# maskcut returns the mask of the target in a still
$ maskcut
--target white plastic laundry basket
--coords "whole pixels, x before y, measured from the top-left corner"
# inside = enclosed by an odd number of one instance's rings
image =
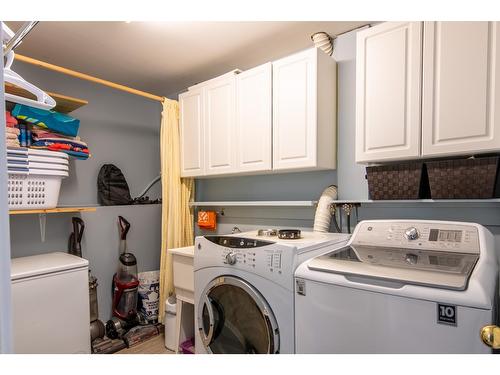
[[[15,210],[38,209],[49,209],[57,207],[61,183],[62,179],[68,176],[68,171],[50,170],[41,170],[31,171],[28,173],[13,173],[9,172],[8,179],[8,203],[9,209]]]

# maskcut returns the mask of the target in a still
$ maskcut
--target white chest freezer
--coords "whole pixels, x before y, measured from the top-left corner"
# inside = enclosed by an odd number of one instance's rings
[[[14,353],[49,354],[89,354],[90,350],[88,270],[88,260],[60,252],[11,259],[13,333],[14,347]]]
[[[498,324],[498,269],[493,238],[487,229],[477,224],[433,221],[366,221],[359,223],[345,248],[312,259],[300,265],[295,274],[296,349],[298,353],[491,353],[492,349],[481,341],[481,331],[484,326]]]

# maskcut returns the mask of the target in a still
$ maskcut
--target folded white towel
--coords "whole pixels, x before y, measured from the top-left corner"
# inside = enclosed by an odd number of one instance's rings
[[[14,134],[18,135],[20,134],[20,130],[18,128],[14,128],[6,127],[6,133]]]
[[[14,140],[8,139],[6,141],[6,146],[11,147],[18,147],[20,146],[20,142],[18,140]]]

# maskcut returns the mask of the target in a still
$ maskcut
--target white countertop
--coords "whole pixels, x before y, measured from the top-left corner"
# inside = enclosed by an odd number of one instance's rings
[[[171,254],[184,256],[192,258],[194,258],[194,246],[188,246],[186,247],[185,247],[170,249],[169,250]]]

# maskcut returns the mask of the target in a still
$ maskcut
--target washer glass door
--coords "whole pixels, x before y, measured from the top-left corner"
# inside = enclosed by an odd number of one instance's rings
[[[247,353],[266,354],[277,353],[279,349],[279,333],[276,321],[267,303],[259,292],[244,280],[230,276],[223,276],[212,281],[207,287],[202,295],[202,300],[199,305],[198,320],[199,333],[208,352],[224,354],[243,354]]]

